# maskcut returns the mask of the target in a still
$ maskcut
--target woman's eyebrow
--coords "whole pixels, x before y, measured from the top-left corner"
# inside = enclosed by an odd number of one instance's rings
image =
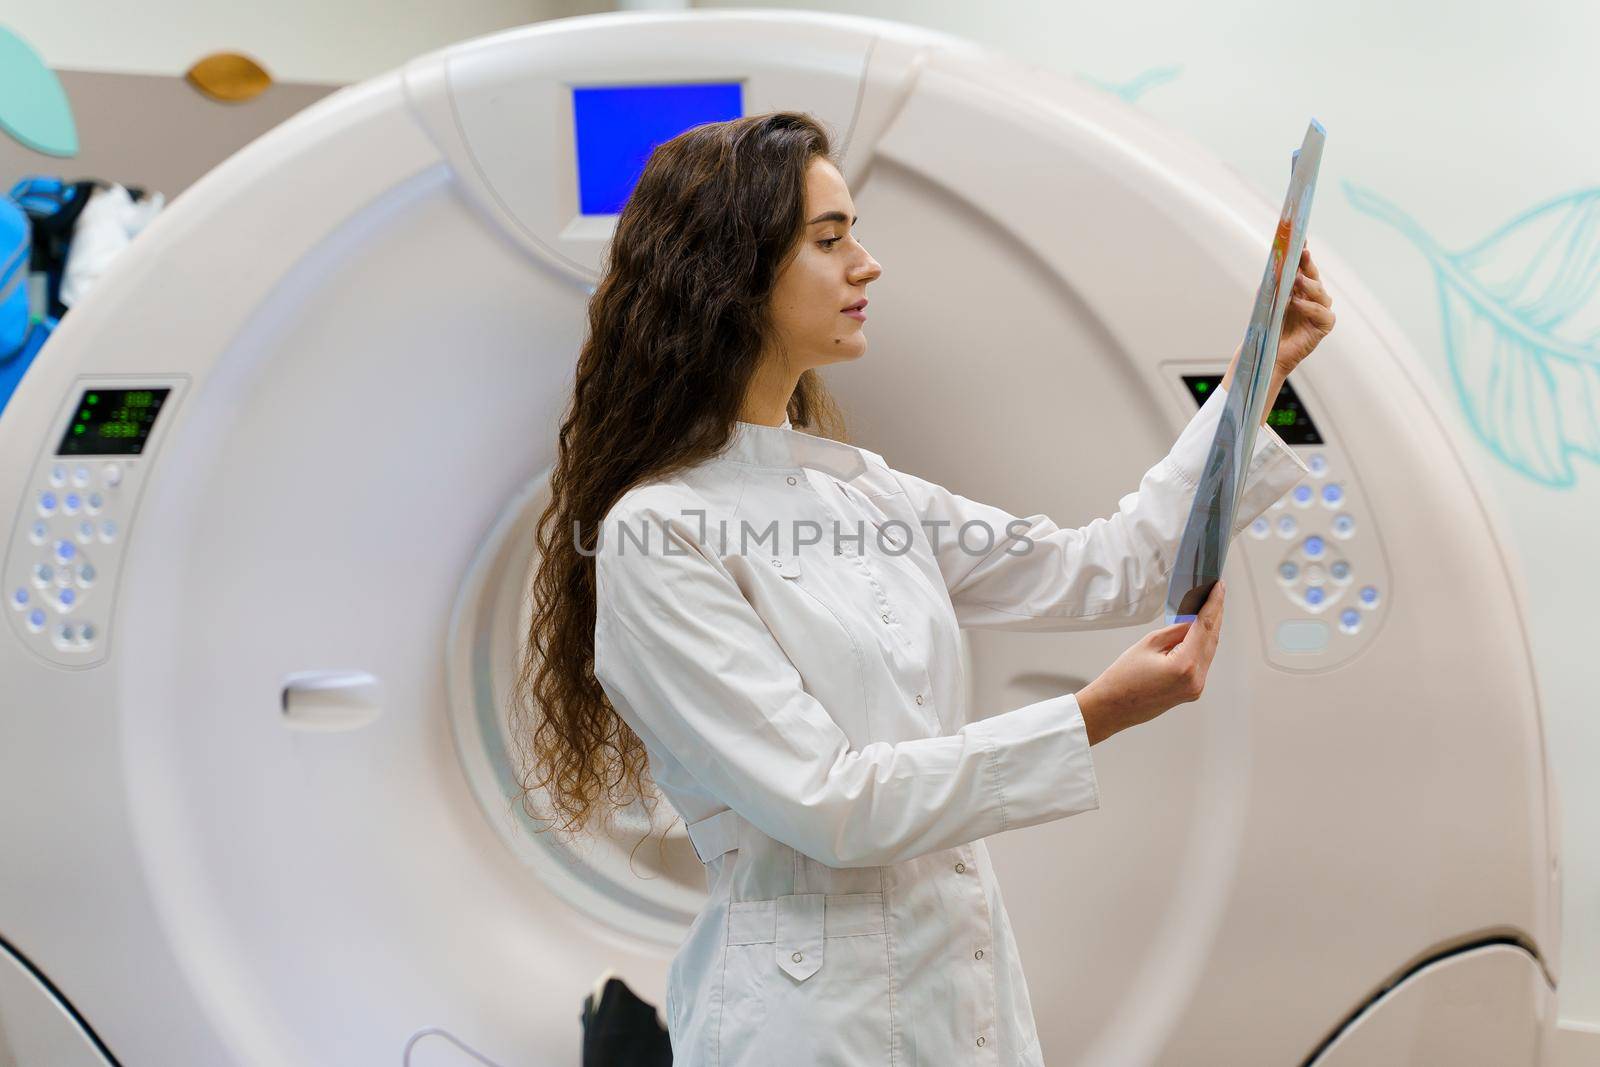
[[[839,211],[831,211],[820,214],[809,222],[808,225],[814,225],[823,222],[833,221],[834,222],[845,222],[845,215]],[[850,220],[851,225],[854,225],[860,217],[858,216]]]

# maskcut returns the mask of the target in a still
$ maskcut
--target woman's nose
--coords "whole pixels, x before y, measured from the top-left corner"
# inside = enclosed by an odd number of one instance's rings
[[[881,276],[882,270],[881,265],[868,254],[863,253],[864,261],[858,265],[854,273],[853,281],[859,284],[876,279]]]

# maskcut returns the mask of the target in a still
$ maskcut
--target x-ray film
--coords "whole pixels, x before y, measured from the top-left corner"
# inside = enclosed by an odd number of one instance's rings
[[[1234,376],[1181,541],[1169,585],[1165,617],[1167,624],[1194,620],[1222,572],[1239,499],[1243,491],[1256,438],[1263,416],[1281,333],[1305,241],[1306,228],[1325,136],[1323,126],[1312,118],[1300,149],[1293,154],[1290,183]]]

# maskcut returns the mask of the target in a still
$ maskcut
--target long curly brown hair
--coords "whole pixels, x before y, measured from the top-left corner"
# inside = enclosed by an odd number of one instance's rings
[[[523,809],[547,828],[575,834],[636,801],[653,802],[644,747],[611,706],[593,672],[595,606],[594,541],[609,510],[630,487],[711,458],[726,446],[764,352],[779,352],[769,321],[769,297],[782,270],[798,251],[805,228],[805,175],[814,159],[833,160],[827,132],[804,113],[776,112],[697,126],[655,147],[618,220],[601,280],[588,305],[589,330],[577,360],[573,392],[561,422],[549,504],[539,519],[530,629],[510,707]],[[843,439],[840,412],[814,368],[802,373],[786,408],[793,426]]]

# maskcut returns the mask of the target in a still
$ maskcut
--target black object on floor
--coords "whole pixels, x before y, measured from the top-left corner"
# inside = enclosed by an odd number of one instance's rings
[[[671,1067],[672,1055],[668,1031],[661,1026],[654,1006],[635,995],[622,979],[608,976],[599,990],[585,997],[580,1018],[583,1026],[582,1067]]]

